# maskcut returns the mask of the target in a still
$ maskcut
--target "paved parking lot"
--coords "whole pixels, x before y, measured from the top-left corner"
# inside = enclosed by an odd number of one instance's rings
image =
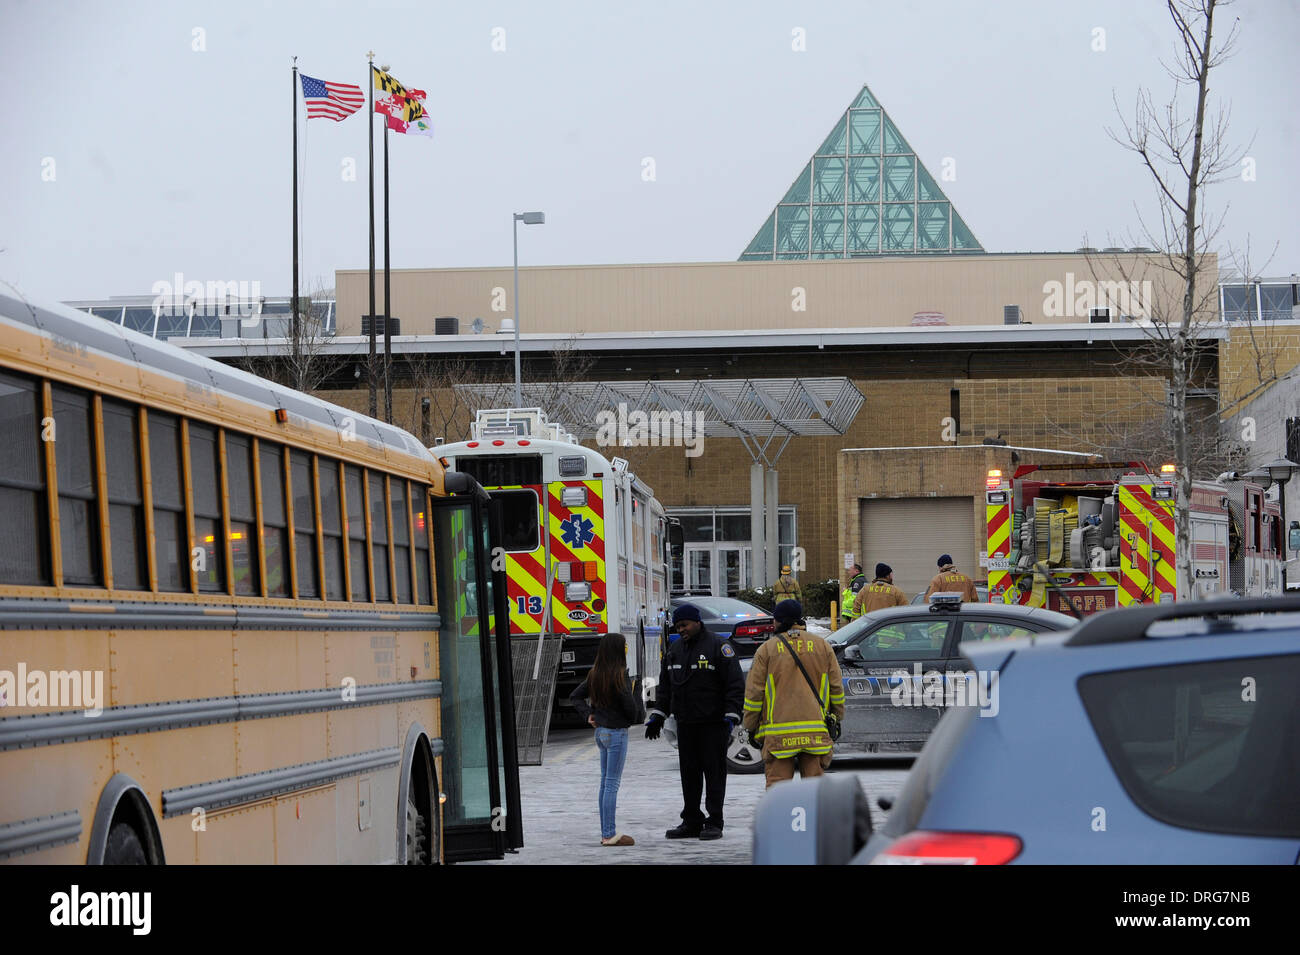
[[[641,727],[631,728],[629,752],[620,790],[617,820],[618,829],[638,840],[634,847],[603,847],[600,840],[597,794],[600,776],[598,752],[591,729],[554,731],[549,738],[543,765],[520,767],[525,847],[496,864],[748,864],[751,860],[751,817],[765,789],[762,775],[728,775],[724,838],[716,841],[666,840],[663,832],[680,822],[681,794],[676,751],[664,738],[648,742]],[[876,796],[896,794],[907,772],[896,763],[885,766],[857,763],[850,767],[831,767],[834,772],[850,772],[858,777],[871,804],[874,824],[878,827],[886,816],[875,803]]]

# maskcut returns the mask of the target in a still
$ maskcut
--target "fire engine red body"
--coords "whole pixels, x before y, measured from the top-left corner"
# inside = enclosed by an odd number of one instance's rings
[[[1016,603],[1065,611],[1067,599],[1082,614],[1110,608],[1173,601],[1177,593],[1174,473],[1170,467],[1157,474],[1140,462],[1022,465],[1008,481],[1000,471],[991,471],[986,484],[989,601],[995,603]],[[1198,599],[1229,592],[1251,597],[1281,593],[1280,507],[1256,483],[1237,481],[1195,482],[1190,503],[1193,586],[1189,597]],[[1055,480],[1053,472],[1071,472],[1071,480]]]

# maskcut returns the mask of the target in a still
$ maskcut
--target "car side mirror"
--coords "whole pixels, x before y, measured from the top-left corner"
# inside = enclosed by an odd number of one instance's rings
[[[852,644],[845,648],[843,656],[846,661],[854,661],[861,662],[863,659],[860,647],[856,644]]]

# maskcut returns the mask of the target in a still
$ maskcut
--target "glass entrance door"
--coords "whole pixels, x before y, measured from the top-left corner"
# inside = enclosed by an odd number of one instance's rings
[[[750,548],[737,544],[715,543],[686,543],[687,593],[698,596],[733,596],[749,585]]]
[[[693,595],[714,595],[713,562],[713,546],[709,544],[700,545],[686,544],[687,579],[686,583],[687,593]]]
[[[718,562],[719,578],[713,592],[714,596],[734,597],[742,588],[745,578],[741,546],[718,545]]]

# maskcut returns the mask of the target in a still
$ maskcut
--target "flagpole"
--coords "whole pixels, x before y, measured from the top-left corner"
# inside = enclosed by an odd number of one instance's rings
[[[370,319],[369,356],[367,368],[367,377],[369,389],[369,414],[372,418],[377,417],[377,401],[375,377],[376,342],[375,235],[373,112],[374,69],[373,64],[374,52],[367,53],[369,67],[368,76],[369,178],[369,309]]]
[[[292,229],[293,252],[292,257],[292,277],[291,322],[290,328],[291,346],[298,341],[299,263],[299,249],[298,226],[299,222],[298,203],[298,179],[297,174],[298,152],[297,121],[297,106],[299,82],[295,56],[293,60],[292,76],[293,94],[293,131],[292,140],[293,144]]]
[[[385,397],[385,419],[389,424],[393,424],[392,401],[392,390],[390,374],[391,332],[390,322],[391,310],[390,287],[389,200],[388,126],[386,116],[383,137],[384,171],[384,188],[383,192],[384,214],[384,361],[383,373]]]

